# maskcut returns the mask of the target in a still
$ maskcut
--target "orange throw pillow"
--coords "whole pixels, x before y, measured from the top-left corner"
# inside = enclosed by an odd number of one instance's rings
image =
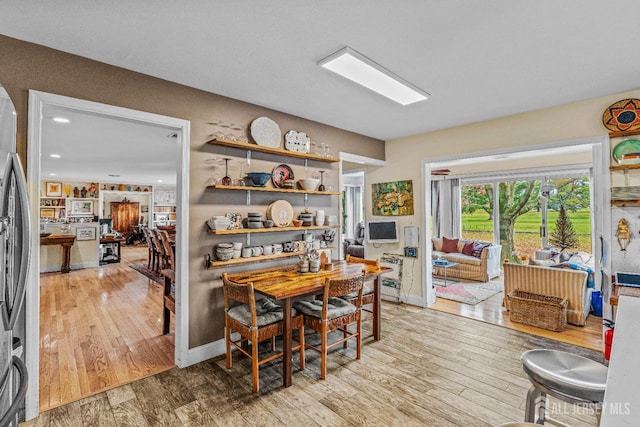
[[[456,253],[458,252],[457,247],[459,239],[449,239],[443,236],[442,251],[446,253]]]

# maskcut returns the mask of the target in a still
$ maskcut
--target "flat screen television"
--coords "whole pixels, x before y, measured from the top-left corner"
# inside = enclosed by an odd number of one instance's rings
[[[399,242],[398,224],[396,220],[375,220],[373,221],[368,221],[366,229],[366,238],[368,243],[390,243]]]

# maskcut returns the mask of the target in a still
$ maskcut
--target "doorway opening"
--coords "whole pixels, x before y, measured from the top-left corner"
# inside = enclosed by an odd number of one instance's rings
[[[528,263],[530,258],[547,255],[547,247],[558,244],[553,239],[560,208],[563,204],[569,218],[576,226],[578,241],[572,251],[587,251],[594,272],[600,271],[602,247],[595,242],[604,234],[607,221],[605,189],[608,185],[608,175],[603,160],[608,144],[607,138],[593,138],[515,149],[423,161],[425,182],[425,241],[430,242],[433,236],[487,241],[494,245],[502,245],[500,264],[506,261]],[[427,245],[423,269],[425,279],[423,291],[426,296],[427,305],[435,309],[520,330],[520,325],[510,324],[502,306],[503,294],[488,297],[479,303],[469,304],[436,297],[436,288],[434,284],[431,245]],[[601,345],[602,320],[591,316],[586,328],[577,327],[570,333],[565,332],[561,338],[578,345],[599,349]],[[454,188],[459,194],[440,198],[441,203],[432,203],[442,188]],[[442,221],[432,214],[442,216],[442,200],[449,210],[444,214],[446,230],[456,235],[443,233]],[[529,327],[526,332],[546,336],[543,329]],[[601,287],[599,274],[593,274],[596,290]],[[431,182],[452,181],[451,185],[436,185],[432,188]],[[448,172],[449,176],[442,177],[443,170]],[[436,206],[439,211],[432,211],[432,206]],[[503,218],[512,213],[512,218]],[[551,334],[555,340],[558,334]]]
[[[170,185],[174,186],[175,256],[175,307],[173,349],[169,362],[181,367],[188,348],[187,306],[181,302],[188,300],[187,250],[188,246],[188,199],[189,121],[41,92],[31,91],[29,102],[29,146],[28,179],[33,229],[40,229],[41,196],[46,194],[46,183],[50,181],[90,182],[97,186],[93,199],[88,195],[77,200],[75,193],[66,200],[79,204],[78,212],[86,216],[57,215],[66,233],[75,225],[84,224],[81,238],[75,239],[94,241],[97,247],[101,230],[94,235],[86,230],[104,214],[104,201],[98,197],[100,191],[117,185],[122,197],[127,200],[152,189],[152,185]],[[85,334],[84,351],[82,343],[66,342],[65,356],[77,363],[66,366],[49,366],[63,374],[75,373],[79,370],[92,371],[94,384],[79,384],[80,391],[90,394],[130,381],[113,373],[120,369],[137,371],[140,377],[150,374],[148,367],[140,368],[145,362],[129,364],[133,359],[128,353],[137,337],[123,335],[108,310],[116,305],[110,298],[115,290],[128,289],[127,285],[148,287],[148,292],[132,292],[128,297],[133,301],[148,300],[156,290],[152,282],[128,266],[142,258],[146,264],[147,247],[139,246],[122,251],[120,263],[97,266],[80,264],[77,271],[71,256],[71,273],[45,273],[79,291],[74,296],[86,291],[91,283],[102,291],[86,297],[101,300],[102,308],[94,310],[96,318],[80,318],[91,326]],[[40,251],[35,250],[32,257],[26,300],[27,330],[27,347],[34,350],[25,353],[29,372],[42,373],[39,352],[40,344],[50,338],[39,330],[42,320],[40,311],[45,301],[41,301],[41,262]],[[78,139],[64,138],[61,146],[56,146],[54,134],[48,132],[55,112],[89,120],[92,133],[83,135]],[[145,328],[149,329],[150,319],[156,319],[158,340],[167,340],[162,331],[163,300],[161,291],[156,297],[158,307],[144,306],[139,314],[148,318],[133,327],[133,336]],[[40,383],[40,375],[34,374],[29,377],[29,392],[26,398],[26,419],[34,418],[40,411],[39,392],[49,385]],[[141,143],[143,136],[135,133],[140,129],[146,129],[161,135],[169,151],[163,151],[159,145],[151,146]],[[153,202],[147,202],[145,212],[141,207],[135,219],[153,227]],[[158,166],[159,158],[153,158],[159,152],[170,153],[174,168]],[[150,345],[138,361],[157,356]],[[93,339],[103,338],[111,348],[100,348]],[[34,233],[32,247],[39,248],[39,236]],[[63,155],[56,151],[68,148],[65,144],[74,147]],[[104,167],[109,167],[117,176],[109,177]],[[73,327],[59,320],[61,328]],[[113,360],[113,366],[105,367],[106,360]],[[112,288],[99,288],[105,283]],[[92,249],[86,254],[94,255]]]

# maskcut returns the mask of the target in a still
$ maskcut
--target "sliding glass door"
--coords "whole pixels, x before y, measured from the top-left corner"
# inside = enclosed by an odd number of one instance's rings
[[[494,216],[493,212],[494,198],[493,183],[485,183],[469,184],[460,186],[461,196],[461,210],[462,228],[461,237],[465,240],[477,240],[490,242],[494,242]]]
[[[590,192],[590,180],[588,174],[582,173],[547,174],[523,178],[503,179],[466,180],[461,186],[461,200],[462,238],[470,240],[483,240],[499,243],[502,247],[502,258],[522,262],[534,257],[535,251],[547,247],[565,248],[571,252],[581,251],[592,252],[592,246]],[[561,207],[564,207],[565,217],[559,221]],[[571,233],[575,233],[577,239],[566,239]]]

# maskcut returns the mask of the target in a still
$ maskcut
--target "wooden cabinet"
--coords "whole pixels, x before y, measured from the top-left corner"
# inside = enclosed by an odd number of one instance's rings
[[[139,224],[140,210],[140,202],[110,202],[111,216],[113,220],[113,229],[123,234],[123,236],[127,237],[135,231]]]

